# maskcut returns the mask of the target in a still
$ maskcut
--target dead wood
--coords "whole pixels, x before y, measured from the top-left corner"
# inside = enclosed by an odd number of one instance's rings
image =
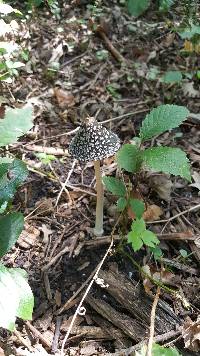
[[[136,281],[131,281],[126,278],[122,273],[117,273],[110,271],[100,271],[99,278],[103,279],[105,284],[108,284],[107,292],[113,296],[118,302],[140,321],[148,327],[149,327],[150,323],[150,318],[152,303],[152,301],[149,296],[147,296],[140,285],[138,285]],[[165,333],[169,331],[174,329],[181,324],[181,320],[175,314],[172,309],[167,303],[163,301],[159,301],[157,308],[157,311],[155,319],[155,332],[160,334]]]
[[[97,299],[91,296],[87,296],[86,302],[98,313],[120,329],[128,336],[135,341],[139,341],[140,340],[146,336],[146,332],[145,329],[140,322],[137,321],[127,315],[123,313],[119,312],[104,301],[100,299]]]

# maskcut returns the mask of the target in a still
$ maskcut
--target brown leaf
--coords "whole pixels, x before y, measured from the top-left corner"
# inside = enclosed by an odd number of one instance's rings
[[[160,197],[162,199],[168,202],[170,201],[171,197],[171,193],[172,183],[170,179],[165,175],[155,175],[150,177],[149,183],[152,188]]]
[[[147,206],[147,210],[145,211],[143,215],[143,219],[146,221],[153,221],[158,220],[163,213],[162,209],[158,206],[154,204],[153,205],[149,205]]]
[[[25,249],[29,249],[31,247],[35,244],[36,240],[39,236],[40,235],[40,231],[36,228],[33,226],[31,226],[26,223],[24,227],[24,229],[20,235],[20,236],[17,241],[17,244],[21,247]]]
[[[75,104],[75,98],[71,93],[64,90],[58,88],[54,88],[54,94],[57,100],[58,104],[61,109],[66,109],[74,106]]]
[[[198,352],[200,349],[200,317],[199,315],[196,322],[194,322],[189,318],[191,317],[187,317],[185,322],[183,325],[182,332],[183,340],[184,338],[185,347],[191,350],[191,351]]]

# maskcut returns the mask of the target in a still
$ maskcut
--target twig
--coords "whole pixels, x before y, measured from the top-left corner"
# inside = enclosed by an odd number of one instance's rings
[[[46,147],[33,144],[29,144],[25,146],[27,150],[37,152],[44,153],[57,156],[69,156],[68,150],[60,149],[62,148]]]
[[[108,356],[128,356],[130,355],[135,351],[142,348],[142,347],[146,342],[146,340],[143,340],[137,344],[127,349],[123,349],[118,352],[112,353],[113,354],[108,354]],[[179,330],[174,330],[164,333],[165,334],[155,336],[154,341],[158,343],[159,342],[164,342],[162,341],[168,340],[175,336],[180,335],[181,332],[181,328],[177,329]]]
[[[27,342],[16,329],[13,331],[14,334],[23,346],[24,346],[30,351],[34,350],[33,349],[32,346],[30,346]]]
[[[58,203],[63,191],[65,188],[73,172],[76,162],[76,160],[74,160],[72,166],[71,170],[70,170],[66,179],[63,185],[62,186],[62,187],[58,195],[56,200],[55,207],[57,207]]]
[[[98,26],[95,32],[102,38],[106,45],[106,46],[116,60],[121,63],[125,62],[126,60],[121,54],[113,45],[109,39],[106,35],[102,27],[100,26]]]
[[[40,340],[43,346],[48,347],[46,348],[51,349],[51,342],[40,333],[28,320],[27,322],[26,320],[25,325],[28,327],[35,337],[36,338]]]
[[[156,309],[158,302],[160,294],[160,287],[158,287],[157,290],[153,303],[151,312],[150,333],[148,345],[147,349],[146,356],[152,356],[152,348],[154,335],[155,325],[155,321]]]
[[[104,124],[110,122],[111,122],[121,119],[134,115],[148,111],[150,110],[148,109],[143,109],[136,111],[127,113],[116,117],[105,120],[100,123]]]
[[[71,251],[70,250],[70,246],[65,246],[58,254],[51,259],[52,260],[48,262],[50,263],[48,263],[42,268],[42,272],[44,272],[48,270],[53,264],[55,264],[58,259],[67,252]]]
[[[113,228],[111,235],[111,241],[109,246],[107,250],[99,264],[98,263],[97,269],[85,292],[78,306],[72,319],[67,333],[63,341],[61,349],[61,356],[64,356],[64,348],[67,340],[70,334],[77,316],[78,315],[85,300],[93,284],[98,277],[98,274],[102,266],[108,255],[111,251],[113,246],[114,240],[113,238],[114,232],[121,218],[121,214],[120,214]]]
[[[52,353],[55,353],[57,351],[58,347],[58,342],[60,333],[60,329],[62,320],[62,317],[61,316],[57,316],[56,319],[56,324],[54,336],[52,344],[52,350],[51,348]]]

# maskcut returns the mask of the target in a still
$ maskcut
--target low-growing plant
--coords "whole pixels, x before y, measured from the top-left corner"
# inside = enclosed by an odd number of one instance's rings
[[[0,259],[10,250],[17,240],[23,228],[24,220],[22,213],[16,211],[12,211],[12,201],[17,189],[27,177],[28,173],[25,163],[18,159],[9,157],[2,157],[0,154]],[[20,268],[8,268],[0,261],[0,326],[11,331],[14,329],[16,316],[25,319],[32,319],[32,314],[34,301],[32,292],[27,280],[26,272]],[[7,109],[4,118],[0,120],[0,148],[13,143],[26,132],[32,128],[32,112],[31,108],[23,108],[21,109]]]
[[[154,109],[147,115],[143,121],[139,132],[139,136],[133,138],[130,144],[124,144],[118,152],[116,156],[116,160],[119,168],[130,174],[138,175],[143,170],[150,170],[154,172],[161,172],[181,177],[191,182],[190,168],[188,159],[184,151],[179,148],[167,147],[162,146],[145,148],[144,143],[154,137],[179,126],[188,117],[189,113],[188,109],[182,106],[166,104],[168,105],[161,105]],[[155,256],[161,255],[158,247],[159,241],[155,234],[146,228],[146,224],[143,218],[143,214],[145,210],[145,203],[140,199],[135,199],[131,197],[132,186],[131,182],[125,184],[123,180],[113,177],[104,177],[103,181],[108,191],[117,197],[117,209],[121,212],[126,215],[129,208],[134,213],[135,217],[132,222],[131,226],[131,230],[127,235],[128,243],[131,243],[133,250],[137,251],[144,245],[150,247],[153,253],[155,250]]]

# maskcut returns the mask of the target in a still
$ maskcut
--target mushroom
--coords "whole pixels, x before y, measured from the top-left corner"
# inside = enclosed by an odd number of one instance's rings
[[[94,162],[95,175],[96,179],[97,203],[96,201],[96,218],[94,232],[95,236],[102,236],[103,232],[103,214],[104,192],[100,164],[100,160],[112,156],[119,150],[120,146],[120,141],[117,135],[112,132],[108,130],[99,123],[93,118],[87,118],[84,124],[81,125],[77,133],[73,139],[69,147],[69,153],[75,158],[80,161],[86,162],[90,161]]]

